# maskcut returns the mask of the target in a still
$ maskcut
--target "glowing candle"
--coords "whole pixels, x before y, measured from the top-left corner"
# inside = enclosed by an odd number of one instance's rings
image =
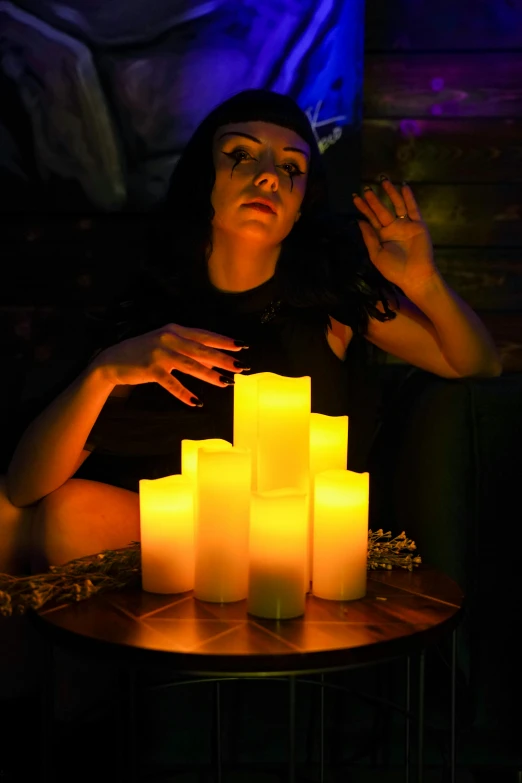
[[[328,470],[347,470],[348,442],[348,416],[333,417],[317,413],[311,413],[310,420],[310,512],[308,542],[308,569],[305,583],[307,591],[313,578],[312,558],[313,554],[313,536],[314,478],[318,473]]]
[[[156,593],[176,593],[192,590],[194,586],[194,523],[192,483],[180,474],[154,480],[140,479],[139,486],[142,585],[144,591]]]
[[[199,449],[204,448],[214,450],[223,450],[231,448],[232,444],[225,440],[221,439],[208,439],[196,440],[184,439],[181,443],[181,473],[195,482],[197,474],[197,461]]]
[[[218,452],[200,447],[198,452],[195,575],[195,597],[201,600],[213,602],[232,602],[247,598],[248,576],[248,549],[251,481],[251,451],[231,447]]]
[[[264,618],[286,619],[302,615],[305,610],[305,600],[304,577],[306,569],[306,551],[308,504],[308,496],[290,487],[261,493],[251,493],[251,513],[249,559],[249,576],[247,609],[250,614]]]
[[[311,380],[309,376],[298,378],[286,377],[271,373],[261,373],[248,376],[236,375],[234,395],[234,446],[251,449],[253,468],[252,488],[257,491],[267,491],[291,486],[308,493],[309,471],[309,426],[311,399]]]
[[[239,374],[235,376],[234,393],[233,439],[234,447],[251,450],[252,477],[251,485],[253,490],[257,490],[257,460],[258,420],[258,380],[262,373],[249,375]]]
[[[334,600],[353,600],[363,597],[366,593],[367,567],[369,490],[369,472],[361,474],[346,470],[330,470],[316,474],[315,483],[313,562],[313,594],[319,597]]]

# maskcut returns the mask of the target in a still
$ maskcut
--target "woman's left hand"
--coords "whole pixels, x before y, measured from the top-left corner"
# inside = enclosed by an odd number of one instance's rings
[[[362,198],[354,193],[354,204],[370,221],[358,221],[371,261],[386,279],[400,287],[406,295],[424,285],[439,276],[439,272],[434,262],[432,242],[426,225],[423,221],[411,188],[404,183],[399,191],[388,179],[383,179],[380,183],[392,202],[393,210],[388,209],[371,189],[365,189]]]

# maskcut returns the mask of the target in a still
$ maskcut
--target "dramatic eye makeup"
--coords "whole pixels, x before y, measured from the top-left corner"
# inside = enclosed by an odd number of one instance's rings
[[[235,169],[241,162],[245,162],[251,160],[257,160],[248,149],[241,147],[235,147],[232,151],[221,150],[222,154],[234,161],[231,171],[231,177]],[[291,183],[291,190],[293,190],[294,178],[305,174],[306,172],[295,159],[291,159],[277,165],[277,168],[283,170],[290,179]],[[240,131],[231,131],[223,133],[219,136],[218,141],[230,137],[237,137],[246,139],[256,144],[261,145],[262,143],[259,139],[247,133]],[[298,158],[302,156],[308,163],[309,157],[308,152],[302,148],[289,146],[283,148],[283,152],[293,152],[298,153]]]
[[[239,147],[229,152],[222,150],[222,153],[234,161],[233,171],[240,162],[251,160],[256,160],[247,150]],[[280,168],[286,172],[290,177],[300,176],[305,173],[299,166],[298,162],[290,160],[292,161],[286,161],[280,164],[277,164],[277,168]]]

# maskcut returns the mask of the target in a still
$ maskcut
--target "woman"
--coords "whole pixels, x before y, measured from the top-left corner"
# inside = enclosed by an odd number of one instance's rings
[[[353,338],[364,339],[414,365],[447,378],[500,375],[501,364],[490,336],[474,312],[444,283],[434,263],[431,242],[410,187],[396,188],[386,179],[381,183],[392,204],[388,209],[369,187],[353,202],[366,219],[338,224],[329,213],[320,155],[307,117],[289,97],[254,89],[235,96],[214,110],[197,129],[175,170],[166,203],[154,218],[150,267],[131,301],[123,302],[114,319],[116,325],[94,357],[28,427],[13,456],[0,503],[4,542],[2,570],[13,567],[20,531],[26,530],[33,570],[139,539],[138,480],[178,472],[182,438],[231,437],[233,379],[235,372],[267,370],[288,375],[312,377],[312,410],[333,415],[347,413],[347,350]]]

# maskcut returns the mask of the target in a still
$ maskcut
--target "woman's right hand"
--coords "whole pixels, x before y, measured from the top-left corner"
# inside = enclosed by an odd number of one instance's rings
[[[233,379],[224,375],[220,370],[232,373],[250,369],[244,363],[222,351],[238,352],[247,347],[239,341],[208,331],[171,324],[161,328],[123,341],[100,352],[90,364],[102,370],[106,380],[115,386],[157,382],[173,395],[188,405],[200,407],[202,403],[171,373],[174,369],[217,386],[225,387],[233,383]]]

